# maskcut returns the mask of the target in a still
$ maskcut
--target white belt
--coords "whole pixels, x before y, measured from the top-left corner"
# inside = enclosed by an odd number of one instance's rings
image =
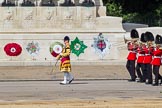
[[[145,54],[147,56],[151,54]]]
[[[161,56],[154,56],[154,58],[161,58]]]
[[[144,54],[138,54],[138,56],[144,56]]]
[[[137,53],[134,51],[130,51],[128,52]]]

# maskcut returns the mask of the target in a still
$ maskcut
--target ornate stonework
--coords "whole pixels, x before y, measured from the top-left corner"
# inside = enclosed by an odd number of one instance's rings
[[[112,22],[115,23],[110,25],[109,23],[113,23],[109,21],[111,20],[112,21],[110,17],[104,16],[104,18],[101,16],[97,16],[97,11],[98,13],[97,7],[82,7],[78,6],[68,7],[61,7],[59,6],[55,7],[0,7],[0,13],[2,13],[1,15],[3,18],[3,20],[0,20],[0,24],[2,24],[6,23],[13,26],[11,27],[8,26],[8,31],[29,31],[29,30],[33,32],[37,31],[38,32],[44,32],[42,31],[45,27],[50,32],[58,31],[61,32],[67,29],[68,29],[69,32],[71,32],[79,30],[98,30],[98,28],[110,29],[113,31],[114,25],[115,25],[115,29],[121,30],[122,32],[122,24],[121,26],[122,19],[120,18],[115,18],[115,20]],[[2,31],[7,28],[6,24],[5,26],[0,26],[0,31]]]

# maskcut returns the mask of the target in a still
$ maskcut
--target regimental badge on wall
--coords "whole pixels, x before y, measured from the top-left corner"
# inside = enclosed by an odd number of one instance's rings
[[[52,56],[55,57],[56,57],[62,52],[63,48],[64,45],[62,43],[58,42],[55,42],[51,44],[49,49]]]
[[[40,48],[38,42],[33,42],[33,41],[29,43],[28,44],[26,48],[27,52],[33,57],[38,55]]]
[[[108,39],[103,36],[101,32],[97,37],[94,37],[94,44],[93,42],[92,47],[94,47],[95,52],[98,56],[99,54],[100,59],[104,59],[103,58],[109,51],[111,47],[111,44],[108,40]]]
[[[4,48],[4,50],[6,54],[6,55],[11,56],[19,56],[21,54],[22,50],[21,44],[20,46],[18,43],[7,43]]]
[[[77,38],[76,36],[75,40],[71,41],[71,43],[70,47],[72,51],[72,53],[74,53],[78,58],[80,54],[83,53],[84,53],[84,51],[87,47],[84,43],[83,41],[79,40],[78,36]]]

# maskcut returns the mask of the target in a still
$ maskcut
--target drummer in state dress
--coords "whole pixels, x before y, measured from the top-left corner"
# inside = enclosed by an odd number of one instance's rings
[[[61,53],[57,56],[57,60],[61,59],[59,60],[61,60],[60,65],[60,71],[64,73],[64,79],[60,84],[66,85],[64,84],[70,84],[74,79],[73,75],[70,73],[71,71],[70,54],[71,50],[70,49],[70,43],[69,45],[70,38],[67,36],[64,37],[64,42],[65,46],[62,51],[62,53]]]

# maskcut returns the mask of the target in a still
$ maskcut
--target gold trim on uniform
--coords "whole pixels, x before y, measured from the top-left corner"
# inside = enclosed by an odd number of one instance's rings
[[[60,71],[63,72],[71,72],[71,67],[70,60],[66,60],[62,63],[61,61],[60,64]],[[57,59],[59,59],[62,58],[60,59],[68,57],[70,58],[70,51],[71,53],[70,49],[70,45],[68,43],[68,46],[67,44],[65,48],[63,48],[62,54],[57,56]]]

